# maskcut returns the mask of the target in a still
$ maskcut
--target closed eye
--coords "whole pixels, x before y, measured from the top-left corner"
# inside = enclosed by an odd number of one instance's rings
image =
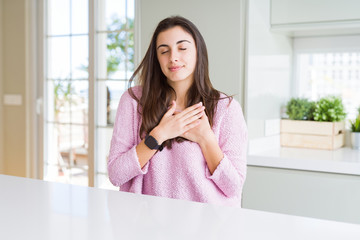
[[[187,48],[178,48],[181,50],[187,50]]]
[[[169,50],[161,52],[161,54],[164,54],[170,51],[167,51]]]

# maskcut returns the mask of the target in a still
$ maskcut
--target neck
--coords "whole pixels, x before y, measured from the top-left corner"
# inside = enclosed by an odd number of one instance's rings
[[[175,90],[177,98],[176,99],[177,110],[184,110],[187,106],[187,93],[189,89],[191,86],[192,82],[188,81],[171,82],[169,81],[170,86]]]

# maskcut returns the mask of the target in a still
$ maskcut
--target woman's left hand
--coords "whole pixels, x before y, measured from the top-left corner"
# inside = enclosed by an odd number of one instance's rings
[[[212,129],[211,129],[208,118],[206,114],[202,114],[204,115],[197,121],[201,121],[200,122],[197,126],[193,128],[181,135],[181,137],[185,138],[193,142],[195,142],[199,144],[203,141],[207,139],[212,135],[213,135]]]
[[[210,124],[207,115],[204,113],[201,118],[196,120],[201,122],[196,126],[187,131],[180,136],[194,142],[198,143],[201,148],[202,152],[207,164],[209,170],[212,175],[219,164],[224,155],[221,149],[218,144],[216,137],[210,126]]]

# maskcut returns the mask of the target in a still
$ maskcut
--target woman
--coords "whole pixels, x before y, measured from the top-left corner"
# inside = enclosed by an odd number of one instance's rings
[[[238,102],[213,88],[209,78],[207,49],[203,38],[194,24],[185,18],[176,16],[164,19],[158,25],[154,33],[149,47],[143,60],[130,80],[130,84],[136,77],[139,82],[139,86],[131,88],[121,97],[115,122],[108,164],[108,170],[110,181],[122,191],[224,205],[240,206],[242,188],[245,180],[246,168],[247,130],[241,108]]]

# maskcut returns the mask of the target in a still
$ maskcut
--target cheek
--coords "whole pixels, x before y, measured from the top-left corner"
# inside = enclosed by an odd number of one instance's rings
[[[187,61],[192,68],[195,68],[197,60],[196,53],[196,52],[193,53],[188,56],[188,57]]]
[[[166,66],[166,59],[165,59],[162,57],[158,57],[158,59],[161,69],[165,68]]]

